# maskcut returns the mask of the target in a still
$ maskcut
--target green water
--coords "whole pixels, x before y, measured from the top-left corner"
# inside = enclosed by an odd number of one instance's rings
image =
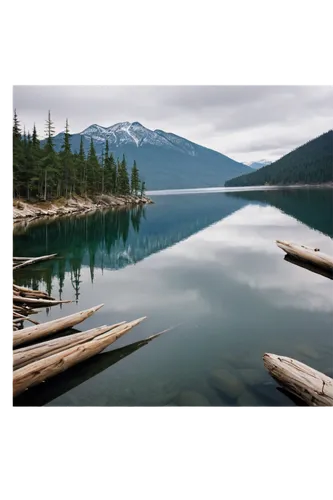
[[[293,357],[329,375],[333,374],[333,281],[284,260],[284,254],[274,243],[276,239],[284,239],[320,248],[324,253],[333,254],[333,202],[330,188],[167,195],[154,197],[155,204],[130,211],[109,211],[17,227],[14,232],[14,256],[58,253],[60,258],[18,271],[14,277],[18,284],[46,290],[55,297],[74,300],[72,304],[54,307],[35,316],[42,321],[53,319],[102,303],[106,305],[77,329],[84,330],[100,325],[147,316],[147,320],[97,356],[26,392],[14,400],[15,405],[92,406],[162,406],[166,405],[257,406],[287,406],[298,404],[279,390],[263,367],[262,356],[266,351]],[[149,342],[142,342],[146,337],[172,326],[176,328]]]

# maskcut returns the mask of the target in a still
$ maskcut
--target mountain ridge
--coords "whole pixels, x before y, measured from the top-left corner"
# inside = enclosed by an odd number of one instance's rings
[[[92,138],[97,153],[100,157],[108,139],[110,152],[121,159],[124,153],[126,157],[129,169],[136,160],[142,179],[146,181],[146,187],[150,190],[223,186],[226,180],[241,174],[250,172],[251,168],[226,156],[221,153],[195,143],[175,134],[158,129],[151,130],[136,121],[134,122],[120,122],[105,128],[95,123],[86,128],[82,132],[71,135],[72,152],[78,152],[82,136],[84,148],[87,154]],[[58,152],[62,145],[64,133],[62,132],[53,137],[55,148]]]
[[[278,160],[270,164],[248,174],[236,177],[225,182],[225,187],[237,187],[267,185],[317,184],[333,182],[333,129],[326,132],[291,151]]]

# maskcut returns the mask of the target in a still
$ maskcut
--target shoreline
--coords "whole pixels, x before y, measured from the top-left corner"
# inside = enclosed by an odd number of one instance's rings
[[[26,200],[16,199],[13,200],[13,224],[24,221],[31,221],[37,219],[54,217],[54,218],[68,215],[81,214],[90,212],[101,209],[122,208],[130,208],[136,206],[155,203],[147,196],[123,195],[116,196],[110,195],[101,195],[94,197],[94,201],[88,197],[74,196],[69,199],[61,199],[49,201],[42,201],[33,203]]]

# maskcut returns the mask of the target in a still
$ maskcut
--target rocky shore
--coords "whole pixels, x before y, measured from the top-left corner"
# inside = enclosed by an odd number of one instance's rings
[[[149,204],[153,203],[149,197],[145,196],[133,196],[135,195],[122,196],[100,195],[93,199],[74,196],[69,199],[61,199],[52,201],[40,201],[36,203],[20,200],[13,200],[13,217],[14,223],[24,220],[30,220],[45,217],[54,217],[88,212],[93,211],[98,209],[131,207],[137,205]]]

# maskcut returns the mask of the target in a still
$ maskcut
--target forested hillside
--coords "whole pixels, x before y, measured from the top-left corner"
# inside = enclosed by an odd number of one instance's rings
[[[13,197],[22,197],[28,200],[33,199],[45,200],[63,197],[68,198],[75,194],[83,196],[93,196],[99,194],[117,194],[124,195],[144,193],[146,183],[140,180],[138,168],[134,160],[130,177],[127,168],[126,156],[122,155],[122,160],[116,159],[109,150],[108,140],[99,158],[97,155],[92,137],[87,155],[83,147],[82,136],[79,152],[73,152],[71,146],[71,138],[67,119],[61,146],[57,153],[54,143],[54,128],[49,111],[46,123],[45,133],[46,137],[43,146],[39,141],[35,125],[32,134],[22,133],[19,121],[15,110],[13,129]]]
[[[231,179],[225,182],[225,187],[244,186],[273,185],[313,184],[333,182],[333,131],[331,130],[292,151],[277,161],[254,172]]]

